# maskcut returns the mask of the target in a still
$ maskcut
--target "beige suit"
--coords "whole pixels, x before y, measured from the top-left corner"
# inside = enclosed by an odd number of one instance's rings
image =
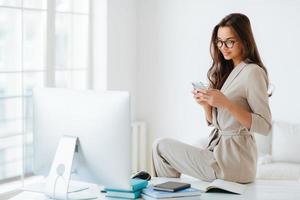
[[[250,130],[242,126],[227,110],[220,108],[213,108],[212,115],[212,124],[208,125],[215,127],[209,137],[209,142],[206,149],[201,149],[173,140],[158,140],[153,147],[153,153],[154,175],[178,177],[182,172],[204,180],[210,180],[216,178],[243,183],[251,182],[255,179],[256,173],[257,152],[255,139],[253,133],[257,132],[265,135],[268,134],[271,128],[271,113],[269,108],[267,88],[268,84],[265,72],[260,67],[255,64],[248,64],[242,62],[235,67],[225,82],[221,90],[230,100],[252,113],[252,122]],[[210,173],[212,168],[214,174]]]

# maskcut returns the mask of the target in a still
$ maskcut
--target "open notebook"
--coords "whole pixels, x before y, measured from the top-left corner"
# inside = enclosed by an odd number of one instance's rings
[[[222,190],[233,193],[238,194],[243,194],[246,188],[246,185],[233,182],[221,180],[222,179],[217,179],[210,183],[204,183],[192,185],[193,187],[205,192],[209,191],[213,189]]]

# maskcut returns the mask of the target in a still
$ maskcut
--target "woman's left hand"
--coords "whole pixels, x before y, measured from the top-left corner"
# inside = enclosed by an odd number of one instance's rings
[[[230,101],[220,90],[214,89],[210,89],[206,90],[199,90],[201,96],[203,96],[203,99],[210,105],[214,107],[218,107],[227,108],[229,107],[231,102]]]

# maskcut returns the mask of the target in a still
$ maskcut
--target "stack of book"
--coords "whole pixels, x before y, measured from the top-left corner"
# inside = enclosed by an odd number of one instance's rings
[[[156,190],[152,187],[149,187],[142,190],[142,196],[144,200],[153,200],[157,199],[166,200],[195,200],[199,199],[200,195],[201,195],[201,191],[192,187],[181,190],[174,192],[160,191]]]
[[[132,199],[136,199],[140,197],[141,195],[142,190],[146,188],[148,184],[148,182],[147,180],[137,179],[131,179],[130,182],[130,188],[127,190],[115,188],[105,188],[106,195],[106,198],[117,198]]]

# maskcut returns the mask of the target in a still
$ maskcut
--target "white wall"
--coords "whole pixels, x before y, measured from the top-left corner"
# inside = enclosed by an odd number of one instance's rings
[[[152,141],[156,138],[165,136],[174,137],[186,142],[192,142],[201,137],[207,137],[209,130],[206,126],[202,109],[194,101],[191,94],[191,80],[205,80],[207,71],[211,62],[208,47],[213,27],[226,15],[233,12],[240,12],[246,14],[250,18],[257,44],[264,62],[268,69],[272,83],[276,86],[276,90],[270,100],[271,107],[274,118],[300,122],[300,96],[298,92],[300,68],[297,57],[299,53],[300,43],[299,37],[300,33],[300,2],[294,1],[230,1],[226,0],[220,1],[200,0],[138,0],[137,5],[137,45],[137,118],[144,120],[148,123],[149,143],[148,149],[149,161]]]
[[[136,81],[137,74],[136,76],[137,59],[136,55],[137,39],[137,29],[136,31],[137,25],[136,23],[137,19],[137,15],[136,0],[107,0],[107,89],[112,90],[127,90],[131,93],[132,111],[132,119],[134,120],[136,117],[136,85],[137,85]]]
[[[107,38],[107,0],[92,0],[90,5],[92,16],[90,19],[92,24],[90,32],[91,37],[93,42],[91,51],[92,51],[91,59],[90,63],[92,76],[92,88],[99,90],[106,90],[107,86],[107,47],[108,43]]]

